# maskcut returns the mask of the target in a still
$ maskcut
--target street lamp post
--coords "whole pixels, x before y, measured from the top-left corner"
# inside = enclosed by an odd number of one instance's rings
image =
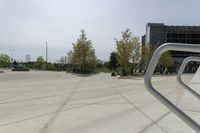
[[[46,47],[46,69],[47,69],[48,57],[48,45],[47,41],[45,41]]]

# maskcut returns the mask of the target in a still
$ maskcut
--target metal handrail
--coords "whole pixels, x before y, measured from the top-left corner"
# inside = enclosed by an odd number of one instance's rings
[[[193,129],[198,133],[200,133],[200,125],[191,118],[186,114],[182,111],[175,105],[171,102],[159,92],[153,87],[151,80],[153,74],[158,62],[160,57],[162,54],[163,53],[169,50],[182,51],[195,52],[199,52],[200,54],[200,45],[194,44],[189,44],[171,43],[166,43],[162,45],[154,52],[154,53],[148,67],[144,78],[144,82],[147,89],[150,93],[154,96],[162,103],[167,107],[181,119]]]
[[[184,59],[181,65],[177,75],[177,80],[179,84],[193,95],[200,100],[200,95],[192,89],[182,81],[181,77],[187,64],[191,61],[200,62],[200,57],[188,57]]]

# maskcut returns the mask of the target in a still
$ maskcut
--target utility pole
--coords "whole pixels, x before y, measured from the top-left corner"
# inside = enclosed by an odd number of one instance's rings
[[[48,57],[48,45],[47,41],[45,41],[46,47],[46,69],[47,69]]]

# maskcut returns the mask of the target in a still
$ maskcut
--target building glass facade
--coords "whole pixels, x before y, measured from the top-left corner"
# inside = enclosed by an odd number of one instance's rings
[[[154,45],[158,46],[163,44],[166,43],[183,43],[196,44],[200,44],[200,26],[174,26],[164,25],[164,23],[148,23],[146,26],[146,33],[142,38],[142,44],[143,48],[145,45]],[[198,53],[182,52],[174,51],[170,51],[171,56],[172,54],[173,62],[172,72],[177,72],[184,58],[191,56],[200,56],[200,54]],[[198,63],[194,62],[191,62],[186,68],[186,72],[195,72],[198,67]],[[145,53],[144,48],[142,52],[143,53]]]

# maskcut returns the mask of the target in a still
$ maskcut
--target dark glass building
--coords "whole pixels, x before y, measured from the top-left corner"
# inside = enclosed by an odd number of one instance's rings
[[[196,44],[200,44],[200,26],[174,26],[164,25],[164,23],[148,23],[146,26],[146,33],[142,38],[142,45],[143,47],[146,45],[162,45],[162,44],[171,42],[176,43],[185,43]],[[171,56],[172,54],[173,62],[173,67],[170,69],[174,72],[177,72],[184,58],[191,56],[200,56],[200,54],[199,53],[183,52],[174,51],[170,51]],[[196,71],[198,67],[198,63],[194,62],[191,62],[186,68],[185,72],[194,72]],[[142,58],[145,56],[145,52],[143,48],[142,52],[143,57]]]

